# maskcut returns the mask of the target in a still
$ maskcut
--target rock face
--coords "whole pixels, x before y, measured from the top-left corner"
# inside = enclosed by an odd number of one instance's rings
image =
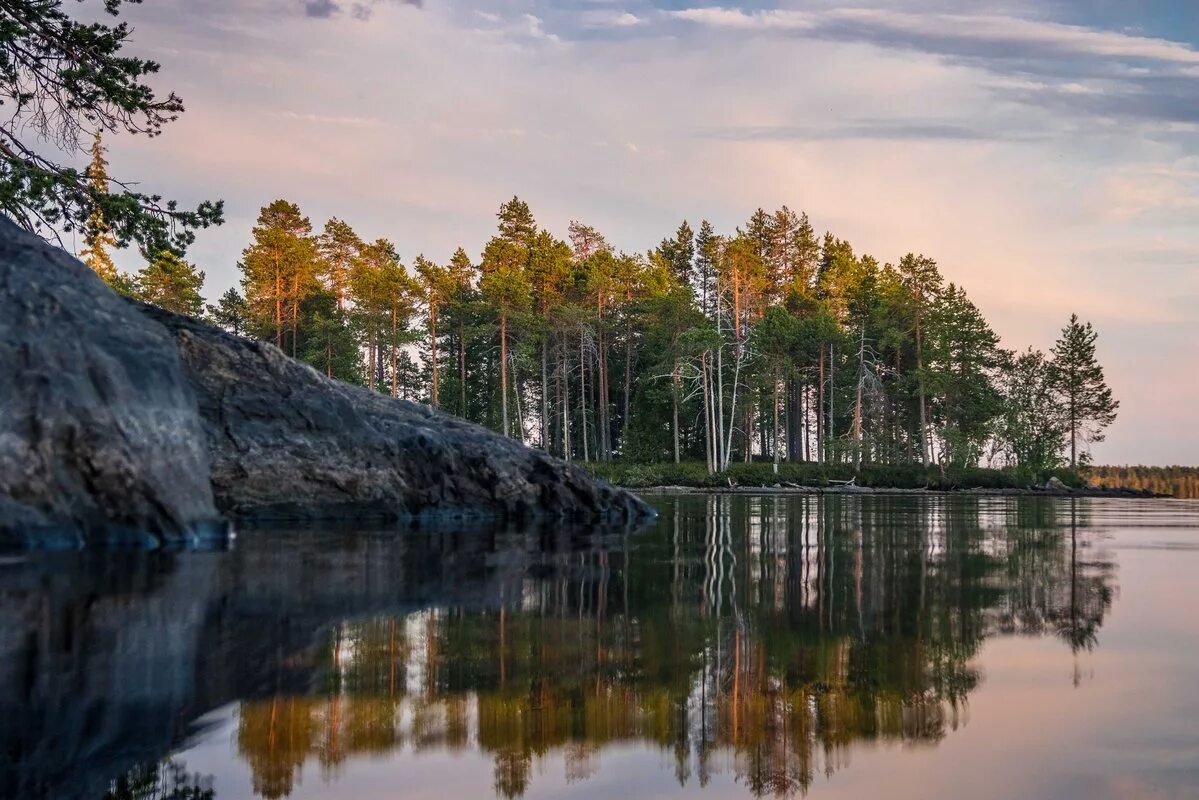
[[[466,514],[513,516],[548,514],[576,518],[635,519],[648,514],[646,505],[632,495],[592,479],[584,470],[426,406],[391,398],[331,380],[305,364],[285,356],[274,346],[234,336],[202,323],[149,306],[141,306],[141,311],[174,335],[188,380],[196,394],[212,464],[212,488],[219,510],[236,519],[372,518]]]
[[[48,535],[50,527],[96,535],[119,526],[175,538],[197,523],[217,518],[208,476],[210,467],[195,399],[183,371],[174,342],[166,331],[108,289],[89,268],[0,216],[0,535],[6,527],[10,536]]]
[[[236,519],[452,519],[456,514],[506,517],[546,515],[582,520],[635,520],[653,513],[636,497],[594,480],[580,469],[445,414],[332,381],[270,345],[248,341],[193,320],[118,297],[83,264],[0,218],[0,541],[47,542],[54,530],[69,537],[101,538],[115,530],[147,532],[171,540],[223,515]]]

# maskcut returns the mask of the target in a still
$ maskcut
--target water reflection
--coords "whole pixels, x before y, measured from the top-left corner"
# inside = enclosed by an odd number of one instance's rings
[[[1115,565],[1096,539],[1087,501],[919,500],[901,498],[687,497],[663,499],[655,526],[632,536],[551,530],[356,536],[277,533],[245,536],[228,554],[63,556],[5,567],[0,576],[3,681],[0,735],[10,766],[0,770],[0,796],[17,797],[194,797],[190,795],[115,793],[121,782],[150,769],[196,730],[188,724],[209,710],[237,700],[234,753],[249,769],[257,796],[287,798],[309,769],[334,782],[355,755],[402,760],[436,752],[478,751],[492,759],[494,793],[519,798],[530,788],[539,761],[561,760],[570,780],[584,780],[600,769],[603,750],[632,743],[660,751],[682,785],[704,787],[715,774],[728,770],[755,796],[803,794],[816,778],[847,766],[853,745],[870,740],[932,746],[968,720],[969,696],[983,678],[975,659],[986,637],[1001,634],[1054,635],[1075,650],[1094,647],[1115,593]],[[206,792],[204,777],[180,774],[175,784]]]

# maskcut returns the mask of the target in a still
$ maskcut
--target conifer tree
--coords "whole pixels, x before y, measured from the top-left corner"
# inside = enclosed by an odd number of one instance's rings
[[[84,247],[79,254],[81,260],[91,268],[110,286],[116,285],[120,279],[117,268],[109,252],[116,247],[116,242],[104,218],[103,210],[97,205],[92,209],[83,225]],[[96,133],[91,151],[92,158],[87,171],[87,180],[91,190],[100,195],[108,192],[109,180],[107,170],[108,163],[104,156],[105,150],[101,141],[101,135]]]
[[[429,363],[431,372],[430,405],[435,408],[439,408],[439,387],[438,322],[439,312],[451,300],[455,286],[449,270],[426,259],[421,254],[416,260],[414,267],[419,280],[429,327],[429,342],[430,352]]]
[[[527,249],[531,246],[537,231],[536,223],[528,204],[515,196],[510,200],[502,205],[497,215],[499,222],[499,237]]]
[[[362,384],[362,358],[360,349],[352,327],[348,323],[346,313],[338,309],[333,295],[321,292],[310,299],[304,326],[305,333],[304,360],[329,377],[353,384]]]
[[[448,308],[453,324],[456,349],[458,393],[456,413],[463,418],[471,419],[468,403],[467,384],[467,317],[471,314],[474,291],[472,284],[475,268],[465,250],[459,246],[452,256],[447,267],[449,278],[453,285],[453,290]]]
[[[991,423],[1002,411],[1002,397],[994,383],[1002,362],[997,336],[962,289],[951,283],[938,297],[927,319],[928,378],[925,386],[934,398],[933,415],[937,422],[944,453],[940,462],[961,467],[979,463],[985,442],[992,432]]]
[[[791,281],[792,288],[802,293],[807,291],[812,285],[819,257],[819,244],[807,214],[802,213],[791,237],[790,249],[793,255]]]
[[[524,266],[527,259],[527,251],[514,240],[503,235],[491,240],[484,251],[481,266],[482,278],[480,284],[481,292],[495,310],[499,320],[500,356],[501,430],[506,437],[511,435],[509,407],[509,324],[515,314],[527,309],[531,299]]]
[[[209,318],[214,324],[230,333],[237,335],[246,335],[248,331],[249,319],[249,308],[243,296],[234,288],[230,288],[222,294],[216,305],[208,305],[206,310]]]
[[[698,296],[701,311],[710,318],[715,316],[715,297],[716,285],[715,268],[718,246],[718,239],[712,226],[706,219],[702,221],[695,239],[695,269],[694,288]]]
[[[658,249],[668,266],[673,280],[680,285],[689,285],[691,280],[696,249],[695,242],[695,236],[688,222],[684,220],[680,225],[673,238],[663,239]]]
[[[1096,345],[1097,335],[1090,322],[1082,323],[1074,313],[1053,348],[1052,375],[1053,386],[1065,413],[1070,441],[1070,464],[1073,468],[1079,463],[1078,448],[1079,439],[1087,443],[1104,441],[1104,429],[1114,423],[1119,405],[1106,383],[1103,369],[1096,357]]]
[[[241,267],[243,274],[242,284],[256,327],[263,331],[272,329],[276,346],[284,350],[284,335],[287,327],[291,327],[291,352],[296,353],[296,336],[299,305],[313,285],[317,263],[315,244],[311,237],[312,225],[295,203],[278,199],[262,209],[252,233],[254,242],[243,252]]]
[[[351,266],[363,247],[363,243],[350,225],[336,218],[332,218],[326,224],[317,241],[318,252],[322,260],[321,271],[326,285],[336,299],[337,310],[346,312],[346,304],[348,297],[348,283]]]
[[[172,251],[161,251],[152,258],[136,277],[137,296],[147,302],[173,312],[199,318],[203,311],[203,299],[201,291],[205,275]]]
[[[935,261],[923,255],[917,256],[909,253],[901,259],[898,269],[902,282],[908,293],[912,309],[914,328],[916,363],[916,379],[919,404],[919,421],[922,464],[927,467],[930,458],[929,423],[924,356],[924,321],[941,287],[942,279]]]
[[[1001,420],[1000,437],[1003,446],[1015,464],[1039,474],[1060,464],[1061,454],[1067,430],[1066,419],[1054,393],[1051,364],[1041,351],[1030,348],[1013,359],[1003,374],[1004,413]]]

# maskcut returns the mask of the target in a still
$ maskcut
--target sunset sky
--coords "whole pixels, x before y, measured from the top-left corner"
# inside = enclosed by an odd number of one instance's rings
[[[572,217],[597,226],[618,249],[644,252],[687,219],[730,232],[756,209],[789,205],[882,262],[915,250],[936,258],[947,278],[963,284],[1010,348],[1049,347],[1072,311],[1100,329],[1100,353],[1122,412],[1095,456],[1100,463],[1196,463],[1199,452],[1199,147],[1199,10],[1180,0],[1038,0],[980,3],[975,0],[873,0],[708,6],[685,2],[378,0],[154,0],[124,12],[136,30],[131,49],[164,65],[155,85],[181,94],[188,112],[158,140],[111,140],[112,173],[188,203],[223,197],[228,222],[201,234],[189,257],[207,272],[210,298],[237,282],[236,263],[261,205],[280,197],[296,201],[317,227],[335,214],[367,236],[392,238],[406,262],[420,253],[441,261],[460,245],[476,256],[494,227],[494,212],[513,193],[528,201],[540,223],[561,236]]]

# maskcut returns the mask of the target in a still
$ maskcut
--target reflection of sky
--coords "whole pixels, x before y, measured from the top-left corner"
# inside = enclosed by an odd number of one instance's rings
[[[228,200],[228,225],[203,235],[194,251],[214,296],[235,281],[235,263],[259,207],[279,195],[293,199],[320,224],[332,214],[348,219],[367,237],[391,236],[403,255],[446,259],[457,245],[479,252],[501,201],[517,193],[529,201],[540,221],[561,235],[571,217],[596,225],[621,249],[644,250],[672,231],[680,219],[706,217],[729,232],[758,206],[805,208],[819,230],[830,229],[885,262],[917,249],[937,257],[949,277],[964,284],[1012,347],[1047,347],[1072,310],[1095,322],[1123,416],[1097,454],[1100,461],[1194,462],[1199,430],[1190,422],[1199,397],[1192,365],[1199,350],[1199,242],[1192,223],[1199,209],[1199,159],[1193,153],[1199,121],[1199,12],[1177,0],[1005,0],[982,11],[974,0],[744,3],[559,0],[206,0],[164,0],[129,9],[139,47],[164,63],[161,81],[179,91],[190,110],[156,142],[113,142],[117,171],[190,201],[217,195]]]
[[[1199,563],[1199,541],[1193,528],[1115,528],[1106,529],[1097,546],[1104,558],[1114,556],[1119,565],[1119,598],[1101,629],[1097,648],[1075,655],[1056,637],[999,637],[988,640],[977,660],[985,679],[969,696],[963,724],[935,745],[902,746],[854,743],[831,776],[816,775],[809,798],[885,797],[894,800],[946,797],[1005,798],[1199,798],[1199,695],[1199,628],[1193,615],[1180,612],[1179,588],[1191,585]],[[491,796],[494,762],[490,753],[429,751],[417,757],[405,751],[388,757],[349,757],[332,776],[323,776],[315,759],[308,760],[292,798],[354,797],[369,800]],[[736,784],[730,755],[714,755],[712,782],[701,794],[694,775],[685,787],[678,786],[669,754],[653,748],[623,744],[604,748],[592,758],[593,774],[581,781],[568,782],[561,748],[534,760],[527,798],[702,797],[737,799],[748,797],[745,786]],[[201,743],[179,755],[191,772],[216,775],[216,798],[250,797],[249,769],[235,754],[236,707],[229,707],[211,716],[220,722]],[[1157,524],[1172,524],[1164,515]]]

